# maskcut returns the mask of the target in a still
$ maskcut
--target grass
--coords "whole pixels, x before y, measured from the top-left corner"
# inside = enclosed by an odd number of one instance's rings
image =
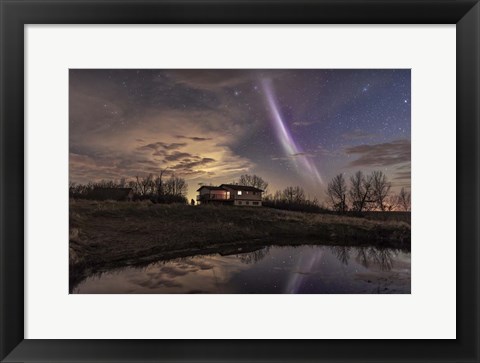
[[[101,202],[81,200],[70,200],[70,280],[71,286],[92,273],[117,267],[148,263],[160,259],[178,257],[216,251],[220,248],[228,248],[239,245],[249,246],[273,244],[321,244],[359,246],[371,245],[406,249],[410,249],[410,225],[406,222],[373,220],[344,216],[296,212],[265,208],[256,208],[206,205],[193,207],[188,205],[173,204],[169,205],[155,204],[148,202]]]

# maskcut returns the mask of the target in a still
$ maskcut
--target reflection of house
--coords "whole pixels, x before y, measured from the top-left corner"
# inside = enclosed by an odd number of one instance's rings
[[[196,200],[202,204],[212,203],[217,204],[229,204],[239,206],[251,206],[258,207],[262,205],[262,190],[254,187],[228,184],[223,184],[219,186],[203,186],[198,189],[199,194]]]
[[[132,201],[134,194],[132,188],[109,188],[95,187],[92,191],[88,193],[87,198],[95,200],[104,200],[125,201]]]

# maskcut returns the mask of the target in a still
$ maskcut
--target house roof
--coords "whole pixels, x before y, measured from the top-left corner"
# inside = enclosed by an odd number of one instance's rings
[[[206,188],[210,190],[226,190],[220,186],[202,186],[196,191],[200,191],[202,188]]]
[[[223,187],[228,188],[234,190],[251,191],[258,192],[262,192],[264,191],[260,189],[255,187],[249,186],[238,185],[232,184],[221,184],[220,187]]]

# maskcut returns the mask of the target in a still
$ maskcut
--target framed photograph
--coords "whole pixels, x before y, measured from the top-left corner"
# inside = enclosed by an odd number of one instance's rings
[[[479,362],[478,267],[479,148],[480,6],[477,1],[277,2],[59,1],[2,1],[1,196],[1,360],[6,362],[31,361],[363,361],[436,361]]]
[[[179,294],[267,294],[299,293],[320,294],[409,294],[411,290],[410,272],[411,148],[410,133],[411,69],[70,69],[69,74],[69,270],[70,292],[74,294]]]

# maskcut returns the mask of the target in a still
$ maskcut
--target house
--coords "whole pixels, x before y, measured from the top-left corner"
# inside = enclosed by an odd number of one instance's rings
[[[92,191],[87,194],[87,199],[100,200],[128,201],[132,201],[134,196],[133,189],[131,188],[111,188],[95,187]]]
[[[262,206],[262,194],[263,190],[254,187],[230,184],[222,184],[219,186],[203,186],[198,189],[199,194],[197,197],[197,201],[201,204],[225,204],[239,206],[249,206],[258,207]]]

